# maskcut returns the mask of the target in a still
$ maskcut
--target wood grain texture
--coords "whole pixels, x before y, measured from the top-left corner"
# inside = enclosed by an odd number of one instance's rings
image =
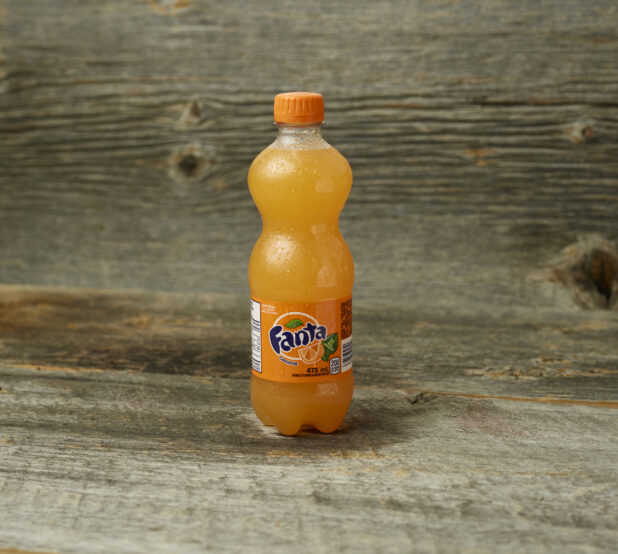
[[[618,542],[616,410],[618,406],[618,8],[610,1],[356,1],[256,2],[191,0],[0,2],[0,549],[69,552],[612,552]],[[290,440],[262,427],[252,415],[248,395],[249,346],[246,263],[261,223],[245,186],[250,160],[273,139],[271,104],[274,93],[292,89],[321,90],[327,99],[326,137],[351,160],[356,182],[340,223],[355,258],[355,398],[341,430],[330,436],[308,433]]]
[[[357,294],[373,297],[425,298],[428,305],[458,302],[572,307],[580,304],[558,284],[530,282],[530,276],[548,267],[562,249],[595,235],[616,248],[618,207],[618,15],[614,2],[410,2],[257,2],[122,2],[88,3],[65,0],[59,3],[4,1],[0,22],[0,279],[3,283],[222,292],[246,291],[246,261],[259,229],[259,219],[246,188],[246,172],[251,159],[272,140],[271,103],[274,92],[291,89],[318,89],[326,94],[328,119],[326,135],[351,161],[356,181],[341,226],[357,261]]]
[[[599,310],[570,313],[552,310],[512,308],[497,312],[426,308],[421,303],[410,307],[381,303],[363,303],[354,310],[355,345],[354,364],[356,379],[361,385],[402,389],[420,389],[425,391],[590,403],[598,402],[618,406],[618,354],[616,347],[618,320],[615,312]],[[61,368],[95,370],[116,369],[152,373],[167,373],[246,380],[249,371],[250,341],[247,300],[241,295],[219,294],[162,294],[127,292],[105,292],[1,286],[0,291],[0,362],[33,369]]]
[[[262,426],[251,413],[246,380],[107,372],[33,371],[2,365],[0,369],[0,513],[0,545],[63,552],[290,552],[522,552],[612,552],[618,538],[616,447],[615,434],[616,409],[420,395],[399,390],[359,386],[344,425],[335,435],[304,434],[297,438],[285,438]]]
[[[249,402],[247,304],[241,295],[134,292],[38,288],[0,286],[0,514],[0,546],[63,552],[137,552],[268,551],[335,552],[465,551],[486,552],[610,552],[618,537],[615,430],[618,405],[618,358],[615,346],[618,323],[615,312],[604,310],[572,311],[520,307],[473,314],[467,305],[451,310],[366,303],[355,311],[355,398],[341,428],[333,435],[306,433],[290,440],[263,426],[255,419]]]

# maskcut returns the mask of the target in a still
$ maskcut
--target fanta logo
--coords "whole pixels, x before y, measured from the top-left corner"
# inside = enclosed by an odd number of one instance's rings
[[[309,349],[305,348],[317,341],[324,341],[327,337],[327,330],[325,326],[319,324],[317,320],[307,314],[296,312],[290,312],[279,317],[269,331],[269,338],[272,349],[278,355],[282,355],[291,360],[301,360],[306,361],[309,354]],[[316,346],[315,353],[317,358],[318,350]]]

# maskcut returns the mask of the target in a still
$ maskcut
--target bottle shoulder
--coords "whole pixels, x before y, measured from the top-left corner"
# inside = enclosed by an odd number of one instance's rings
[[[335,148],[327,143],[325,148],[306,148],[300,149],[281,147],[275,142],[262,151],[253,161],[249,169],[249,182],[256,178],[263,179],[274,179],[287,178],[293,174],[298,175],[307,174],[307,177],[314,178],[319,176],[333,178],[344,182],[352,180],[352,170],[346,158]]]

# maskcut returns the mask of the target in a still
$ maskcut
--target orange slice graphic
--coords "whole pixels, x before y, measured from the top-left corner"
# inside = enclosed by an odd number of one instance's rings
[[[315,343],[310,345],[299,350],[298,353],[302,361],[309,364],[315,362],[320,356],[320,346],[319,341]]]

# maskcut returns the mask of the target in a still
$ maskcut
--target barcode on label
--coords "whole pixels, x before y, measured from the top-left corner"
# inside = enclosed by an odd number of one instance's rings
[[[341,371],[344,372],[352,369],[352,336],[349,336],[341,341],[342,357],[342,366]]]
[[[262,369],[261,364],[262,360],[261,349],[261,305],[258,301],[251,300],[251,325],[252,347],[252,368],[256,371],[261,373]]]

